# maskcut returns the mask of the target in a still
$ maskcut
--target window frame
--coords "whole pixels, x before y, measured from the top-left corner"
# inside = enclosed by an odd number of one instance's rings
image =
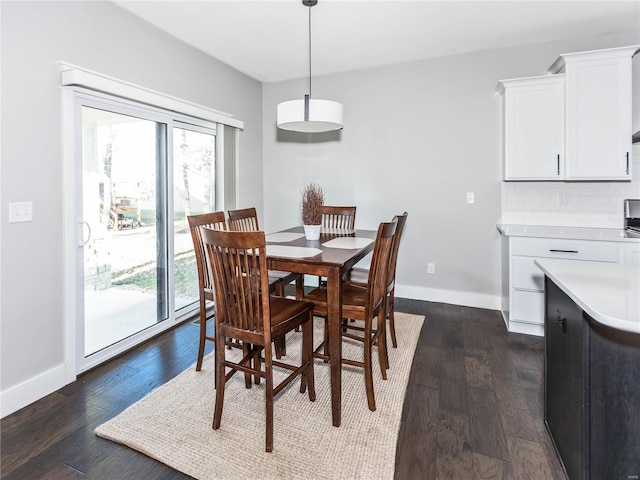
[[[169,289],[169,318],[122,341],[105,355],[94,354],[86,358],[80,348],[79,335],[84,335],[84,329],[79,326],[84,317],[82,309],[84,305],[83,291],[77,286],[83,283],[84,272],[78,248],[85,234],[81,223],[82,213],[82,106],[100,108],[165,124],[167,129],[166,140],[167,155],[166,164],[166,204],[167,220],[173,220],[174,194],[173,161],[173,127],[213,134],[216,138],[216,173],[224,171],[224,143],[219,135],[224,132],[224,125],[211,120],[189,115],[175,111],[181,105],[181,100],[126,83],[129,92],[138,90],[141,94],[158,99],[171,98],[171,110],[117,95],[122,82],[110,80],[106,82],[113,87],[115,93],[94,90],[83,85],[73,84],[66,85],[63,78],[62,85],[63,148],[64,165],[63,170],[65,199],[63,219],[64,223],[65,327],[65,374],[67,383],[74,381],[78,374],[91,368],[186,320],[196,314],[199,307],[197,303],[191,308],[182,308],[179,314],[175,310],[175,269],[173,260],[175,251],[173,235],[167,235],[167,245]],[[225,117],[219,112],[184,101],[184,110],[211,117],[210,112],[215,112],[228,125],[239,129],[243,128],[243,122]],[[224,178],[216,175],[216,195],[212,197],[213,207],[224,198],[224,182],[219,180]],[[233,158],[226,159],[232,163],[237,162],[237,148]]]

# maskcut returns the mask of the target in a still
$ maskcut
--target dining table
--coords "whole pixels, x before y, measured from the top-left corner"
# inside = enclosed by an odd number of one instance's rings
[[[307,240],[302,226],[272,233],[266,236],[267,265],[269,269],[326,277],[327,298],[328,348],[330,371],[332,418],[332,424],[337,427],[341,425],[342,363],[342,279],[344,274],[373,250],[376,234],[375,230],[345,229],[322,229],[318,240]]]

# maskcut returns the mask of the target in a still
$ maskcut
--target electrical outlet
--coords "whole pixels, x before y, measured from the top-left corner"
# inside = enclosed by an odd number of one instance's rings
[[[30,222],[33,220],[32,202],[14,202],[9,204],[9,223]]]
[[[472,192],[467,192],[466,195],[466,203],[471,204],[475,203],[474,193]]]
[[[558,196],[558,204],[562,206],[567,205],[567,194],[565,193],[559,193]]]
[[[435,274],[435,264],[433,263],[428,263],[427,268],[428,275],[429,274]]]

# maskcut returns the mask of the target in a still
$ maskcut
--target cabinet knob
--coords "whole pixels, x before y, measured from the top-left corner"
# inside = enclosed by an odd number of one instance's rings
[[[566,318],[563,313],[559,310],[557,310],[556,320],[557,326],[561,329],[563,333],[566,333]]]

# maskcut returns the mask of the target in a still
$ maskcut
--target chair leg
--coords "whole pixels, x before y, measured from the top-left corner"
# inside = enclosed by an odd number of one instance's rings
[[[252,386],[251,374],[247,372],[244,372],[245,384],[245,388],[250,389]],[[249,352],[251,348],[251,345],[245,342],[242,346],[243,357],[247,357],[246,356]],[[216,346],[217,348],[217,344],[216,342]]]
[[[285,335],[274,340],[275,352],[276,358],[279,359],[283,356],[286,356],[286,340]]]
[[[372,345],[370,331],[368,335],[365,335],[364,350],[364,368],[365,384],[367,396],[368,408],[372,411],[376,410],[374,393],[372,369]]]
[[[286,339],[283,335],[282,337],[275,339],[274,343],[275,349],[276,358],[279,359],[283,356],[286,356]],[[282,280],[278,280],[275,285],[275,294],[278,296],[284,297],[285,292],[284,291],[284,284]]]
[[[271,362],[271,354],[269,348],[265,348],[265,354],[266,386],[265,390],[266,412],[266,452],[272,452],[273,448],[273,374]]]
[[[387,375],[386,371],[389,367],[388,354],[387,350],[386,329],[386,319],[382,310],[377,318],[378,325],[377,326],[379,332],[377,340],[378,351],[378,355],[381,373],[383,380],[387,380]]]
[[[295,283],[296,295],[296,300],[302,300],[304,295],[304,276],[305,275],[301,274],[296,277]]]
[[[328,357],[329,353],[329,342],[328,321],[328,316],[324,316],[324,343],[323,354]],[[328,363],[328,360],[324,360],[324,363]]]
[[[315,401],[316,397],[315,390],[313,355],[313,311],[310,311],[309,316],[309,320],[303,324],[302,355],[302,361],[303,365],[307,365],[301,376],[301,382],[300,393],[304,393],[306,387],[308,387],[310,401]]]
[[[299,274],[296,278],[295,282],[296,300],[303,300],[304,292],[304,274]],[[295,328],[296,333],[300,331],[300,328],[299,326]]]
[[[216,336],[216,342],[215,349],[216,361],[215,365],[216,371],[216,394],[213,424],[212,426],[214,430],[220,427],[224,398],[225,382],[226,384],[224,363],[225,359],[225,339],[221,336]]]
[[[394,290],[390,291],[389,300],[390,305],[389,310],[389,322],[392,345],[395,348],[397,348],[397,344],[395,327],[394,316]]]
[[[206,338],[206,303],[202,297],[200,300],[200,331],[199,346],[196,367],[196,371],[201,371],[203,361],[204,353]]]
[[[254,357],[253,363],[253,367],[256,371],[260,371],[262,367],[261,355],[262,347],[258,348]],[[261,383],[261,379],[260,375],[255,374],[257,375],[254,375],[254,382],[257,386]]]

